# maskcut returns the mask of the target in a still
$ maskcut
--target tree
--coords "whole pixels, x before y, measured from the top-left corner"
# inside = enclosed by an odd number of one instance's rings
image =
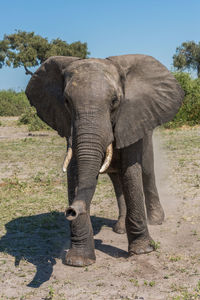
[[[14,68],[20,67],[24,67],[26,74],[33,74],[29,69],[30,67],[34,67],[39,65],[47,59],[48,57],[57,55],[68,56],[73,56],[82,58],[86,58],[89,54],[87,47],[87,43],[82,43],[79,41],[69,44],[65,41],[58,38],[53,40],[50,43],[47,38],[44,38],[39,35],[37,35],[33,32],[19,31],[16,32],[16,33],[8,35],[4,35],[4,39],[0,41],[0,68],[4,65],[11,66]]]
[[[200,79],[200,41],[197,45],[194,41],[190,41],[180,44],[182,45],[176,48],[176,53],[173,57],[173,65],[179,70],[192,69],[197,71],[197,75]]]

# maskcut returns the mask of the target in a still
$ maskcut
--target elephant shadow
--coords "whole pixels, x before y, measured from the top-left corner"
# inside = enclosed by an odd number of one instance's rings
[[[70,230],[69,223],[66,219],[64,213],[53,211],[53,212],[24,217],[17,218],[9,222],[5,226],[7,232],[0,240],[0,251],[12,255],[15,259],[15,267],[19,266],[21,260],[23,259],[33,264],[36,268],[36,272],[34,277],[28,285],[29,287],[38,288],[40,285],[49,280],[53,271],[53,267],[56,263],[56,258],[63,260],[66,252],[70,246]],[[126,256],[126,252],[116,247],[107,245],[102,243],[102,240],[96,239],[95,242],[95,248],[111,256],[115,257]],[[100,217],[92,216],[91,219],[94,231],[94,235],[98,234],[103,226],[113,227],[115,221]]]

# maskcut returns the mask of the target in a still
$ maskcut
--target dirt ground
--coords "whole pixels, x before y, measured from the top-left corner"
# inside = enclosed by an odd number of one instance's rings
[[[62,263],[62,259],[69,246],[69,228],[63,213],[67,205],[66,198],[66,177],[60,172],[65,150],[65,141],[52,132],[28,133],[26,127],[17,127],[17,118],[1,118],[0,135],[0,197],[0,300],[11,299],[51,300],[78,299],[140,299],[147,300],[186,299],[200,299],[200,158],[200,127],[171,130],[159,129],[154,133],[156,179],[161,201],[166,215],[164,223],[159,226],[149,226],[150,233],[154,239],[157,250],[153,253],[127,258],[127,239],[125,234],[120,235],[113,232],[112,227],[117,217],[117,207],[112,187],[106,174],[100,177],[95,196],[93,200],[91,213],[95,237],[96,263],[88,267],[82,268],[69,267]]]

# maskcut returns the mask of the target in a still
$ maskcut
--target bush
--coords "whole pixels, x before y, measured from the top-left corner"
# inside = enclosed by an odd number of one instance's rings
[[[21,116],[18,123],[19,125],[23,124],[28,125],[29,132],[30,131],[44,130],[48,130],[51,128],[45,124],[37,115],[35,108],[31,107],[31,106],[24,92],[16,92],[12,90],[3,90],[1,91],[0,92],[0,116]]]
[[[174,74],[175,78],[177,79],[185,93],[185,95],[183,103],[179,111],[171,122],[166,123],[164,126],[166,128],[173,128],[185,125],[193,126],[194,125],[200,124],[200,79],[192,79],[190,75],[187,73],[180,72]]]
[[[36,111],[34,107],[30,107],[20,118],[19,121],[19,125],[26,124],[24,125],[28,125],[29,132],[30,131],[49,130],[52,129],[42,121],[37,115]]]
[[[12,90],[1,90],[0,93],[0,116],[20,116],[21,114],[26,112],[26,111],[30,106],[29,102],[24,92],[16,92]]]

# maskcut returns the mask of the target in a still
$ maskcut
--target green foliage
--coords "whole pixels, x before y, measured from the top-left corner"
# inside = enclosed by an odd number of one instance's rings
[[[18,116],[25,112],[30,106],[29,102],[24,92],[16,92],[12,90],[4,90],[0,91],[0,116]]]
[[[196,79],[192,79],[190,75],[187,73],[175,73],[174,75],[180,84],[183,89],[185,93],[185,97],[182,105],[179,111],[175,117],[172,121],[164,125],[165,128],[174,128],[180,126],[187,125],[191,126],[195,125],[200,124],[200,78]]]
[[[155,242],[153,239],[150,244],[151,244],[151,245],[154,249],[156,252],[159,248],[160,250],[160,242]]]
[[[19,120],[19,125],[26,124],[24,125],[28,125],[29,132],[30,131],[48,130],[52,129],[42,121],[38,116],[34,107],[30,107],[24,114],[23,113]]]
[[[24,92],[20,92],[18,93],[14,91],[10,90],[6,91],[7,90],[3,90],[1,91],[0,92],[0,116],[21,116],[18,123],[20,125],[24,124],[29,126],[28,127],[29,131],[48,130],[50,130],[50,127],[45,124],[37,115],[35,108],[30,106],[30,104]]]
[[[149,283],[146,279],[144,282],[144,285],[152,287],[155,286],[156,282],[154,281],[150,281]]]
[[[197,76],[200,77],[200,41],[197,45],[194,41],[190,41],[182,43],[182,45],[176,48],[176,53],[173,57],[173,63],[174,67],[180,70],[190,69],[197,70]]]
[[[69,44],[65,41],[58,38],[53,40],[50,43],[47,38],[44,38],[37,34],[36,36],[34,32],[18,31],[16,32],[16,33],[4,36],[4,39],[0,41],[0,68],[5,64],[14,68],[23,66],[25,68],[26,74],[33,74],[27,67],[34,67],[39,65],[47,59],[48,57],[58,55],[69,56],[73,56],[82,58],[86,58],[89,54],[87,47],[87,43],[82,43],[79,41]]]

